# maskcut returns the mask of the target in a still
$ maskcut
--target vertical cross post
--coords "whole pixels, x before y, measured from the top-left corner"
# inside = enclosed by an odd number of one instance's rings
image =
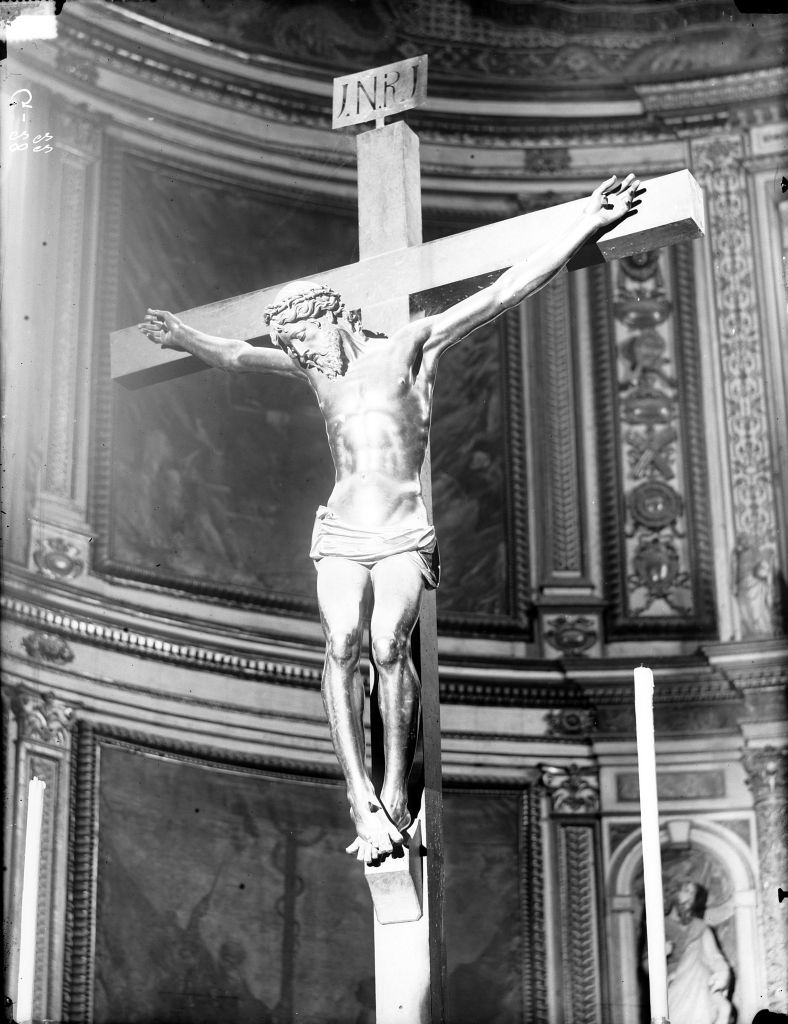
[[[414,838],[404,860],[423,859],[424,871],[413,870],[421,865],[410,865],[410,873],[422,887],[420,919],[382,923],[375,913],[376,1024],[442,1024],[444,1018],[443,1001],[446,974],[443,935],[443,871],[440,730],[435,592],[425,592],[413,652],[422,687],[421,749],[417,754],[416,770],[422,790],[418,825],[412,830]],[[418,137],[401,121],[367,131],[357,138],[358,172],[359,244],[362,259],[421,243],[421,203]],[[374,306],[370,327],[390,335],[410,319],[409,296],[403,295]],[[377,886],[386,887],[385,874],[393,868],[408,871],[408,865],[389,861],[379,867],[365,868],[374,899]],[[431,517],[429,451],[422,472],[422,486],[428,511]],[[373,774],[382,755],[379,737],[373,728]]]

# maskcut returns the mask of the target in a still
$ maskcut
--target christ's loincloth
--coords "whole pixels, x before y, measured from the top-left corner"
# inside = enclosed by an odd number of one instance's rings
[[[408,554],[422,573],[427,589],[436,589],[439,583],[440,567],[436,536],[433,526],[414,517],[399,523],[389,529],[368,530],[345,523],[332,511],[325,506],[320,506],[317,511],[310,555],[315,562],[324,557],[334,556],[356,561],[371,570],[378,562],[394,555]]]

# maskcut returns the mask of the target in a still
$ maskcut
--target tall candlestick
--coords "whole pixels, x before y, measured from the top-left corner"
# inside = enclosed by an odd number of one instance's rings
[[[36,925],[37,921],[41,836],[43,813],[45,781],[35,777],[29,781],[28,791],[20,927],[16,1019],[22,1024],[31,1021],[33,1017],[36,947]]]
[[[642,666],[634,670],[635,706],[644,880],[651,1024],[668,1024],[667,973],[660,843],[653,713],[654,680],[651,670]]]

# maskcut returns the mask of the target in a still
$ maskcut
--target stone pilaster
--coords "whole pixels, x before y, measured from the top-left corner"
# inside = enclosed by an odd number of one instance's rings
[[[550,800],[553,835],[556,850],[557,886],[560,909],[559,962],[562,973],[563,1019],[580,1024],[602,1024],[603,975],[598,878],[598,827],[599,793],[598,780],[594,769],[571,764],[565,767],[542,765],[542,785]]]
[[[767,746],[759,749],[744,749],[743,760],[748,784],[752,792],[756,819],[760,874],[759,927],[765,952],[768,987],[768,1006],[774,1011],[785,1012],[788,1008],[788,994],[785,983],[788,973],[788,919],[785,908],[778,903],[778,887],[785,887],[788,876],[788,747],[779,748]]]

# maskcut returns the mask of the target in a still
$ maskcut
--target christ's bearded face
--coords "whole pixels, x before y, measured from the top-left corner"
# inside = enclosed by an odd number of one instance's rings
[[[316,369],[332,380],[343,375],[347,367],[347,361],[342,344],[342,334],[340,328],[326,316],[318,320],[312,319],[281,324],[272,318],[271,327],[277,342],[303,369]]]

